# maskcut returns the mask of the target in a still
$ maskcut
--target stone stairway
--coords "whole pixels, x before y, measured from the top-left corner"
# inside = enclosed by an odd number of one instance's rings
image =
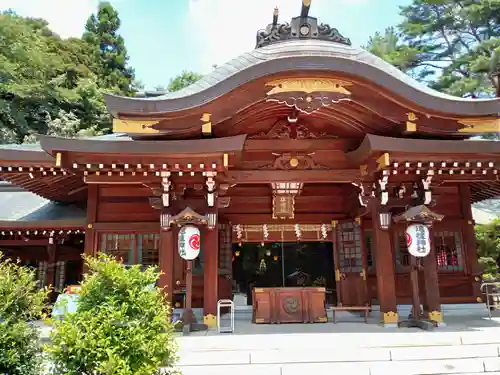
[[[324,374],[371,375],[469,374],[500,375],[500,326],[461,332],[437,331],[432,332],[410,331],[390,331],[379,333],[323,333],[232,335],[221,335],[197,337],[179,337],[180,355],[179,369],[186,375],[254,375],[298,375],[309,374],[320,375]]]

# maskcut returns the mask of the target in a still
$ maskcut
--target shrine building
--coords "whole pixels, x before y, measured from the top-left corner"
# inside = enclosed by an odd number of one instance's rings
[[[299,308],[288,305],[286,288],[308,287],[312,290],[309,302],[319,311],[326,305],[359,307],[379,305],[381,323],[392,324],[398,321],[398,305],[411,303],[410,261],[405,230],[414,217],[432,219],[429,255],[422,259],[420,292],[426,314],[433,320],[442,322],[441,304],[482,304],[480,268],[478,264],[471,204],[500,196],[500,142],[470,139],[476,136],[500,131],[500,98],[468,99],[450,96],[425,87],[383,60],[352,45],[348,37],[309,14],[311,0],[303,0],[300,14],[289,22],[281,22],[276,9],[270,24],[258,32],[255,49],[219,66],[196,83],[177,92],[146,92],[133,98],[106,94],[105,101],[113,122],[113,135],[74,139],[41,135],[37,145],[1,145],[0,150],[1,251],[37,268],[40,285],[53,285],[57,291],[82,279],[82,255],[103,252],[121,258],[125,264],[158,265],[163,273],[159,281],[173,304],[182,307],[186,276],[186,262],[178,253],[178,231],[185,223],[195,224],[201,231],[201,251],[192,268],[193,308],[202,308],[205,323],[214,325],[217,301],[245,290],[254,307],[254,322],[274,322],[275,309],[293,315]],[[325,254],[323,260],[308,260],[308,251]],[[261,291],[273,287],[284,299]],[[321,313],[310,321],[325,321]],[[310,264],[323,267],[320,275]],[[281,308],[270,299],[285,301]]]

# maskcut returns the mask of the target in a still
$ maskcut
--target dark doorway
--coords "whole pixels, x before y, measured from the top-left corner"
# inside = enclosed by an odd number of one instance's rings
[[[333,246],[331,242],[289,242],[285,243],[270,243],[260,244],[256,243],[233,244],[233,277],[236,287],[236,292],[247,294],[247,303],[251,304],[251,291],[253,287],[274,287],[321,286],[327,288],[327,295],[336,296],[335,290]]]

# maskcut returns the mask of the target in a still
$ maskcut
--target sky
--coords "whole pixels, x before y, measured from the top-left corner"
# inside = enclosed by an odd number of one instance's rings
[[[221,65],[233,58],[254,48],[256,31],[263,28],[272,21],[272,15],[275,5],[280,9],[279,21],[287,21],[300,14],[301,0],[110,0],[117,9],[121,20],[120,33],[124,38],[130,57],[130,64],[135,69],[137,79],[143,83],[148,90],[158,86],[167,86],[171,78],[186,69],[204,74],[212,70],[214,64]],[[399,6],[407,4],[410,0],[312,0],[310,15],[318,18],[320,22],[327,23],[336,28],[345,36],[350,38],[354,46],[363,46],[376,31],[383,31],[386,27],[396,25],[400,20],[398,13]],[[53,31],[64,37],[80,37],[83,31],[85,23],[89,15],[96,10],[99,0],[0,0],[0,10],[12,9],[20,15],[47,19]]]

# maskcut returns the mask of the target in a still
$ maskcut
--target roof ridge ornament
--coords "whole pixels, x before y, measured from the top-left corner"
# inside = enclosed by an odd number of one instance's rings
[[[318,24],[317,18],[308,16],[311,4],[311,0],[302,0],[302,6],[300,16],[292,18],[291,22],[278,23],[278,17],[279,13],[278,8],[275,8],[273,14],[273,22],[264,29],[257,32],[256,49],[262,47],[272,44],[288,40],[299,39],[312,39],[329,41],[346,45],[351,45],[350,39],[345,37],[336,29],[327,24]]]

